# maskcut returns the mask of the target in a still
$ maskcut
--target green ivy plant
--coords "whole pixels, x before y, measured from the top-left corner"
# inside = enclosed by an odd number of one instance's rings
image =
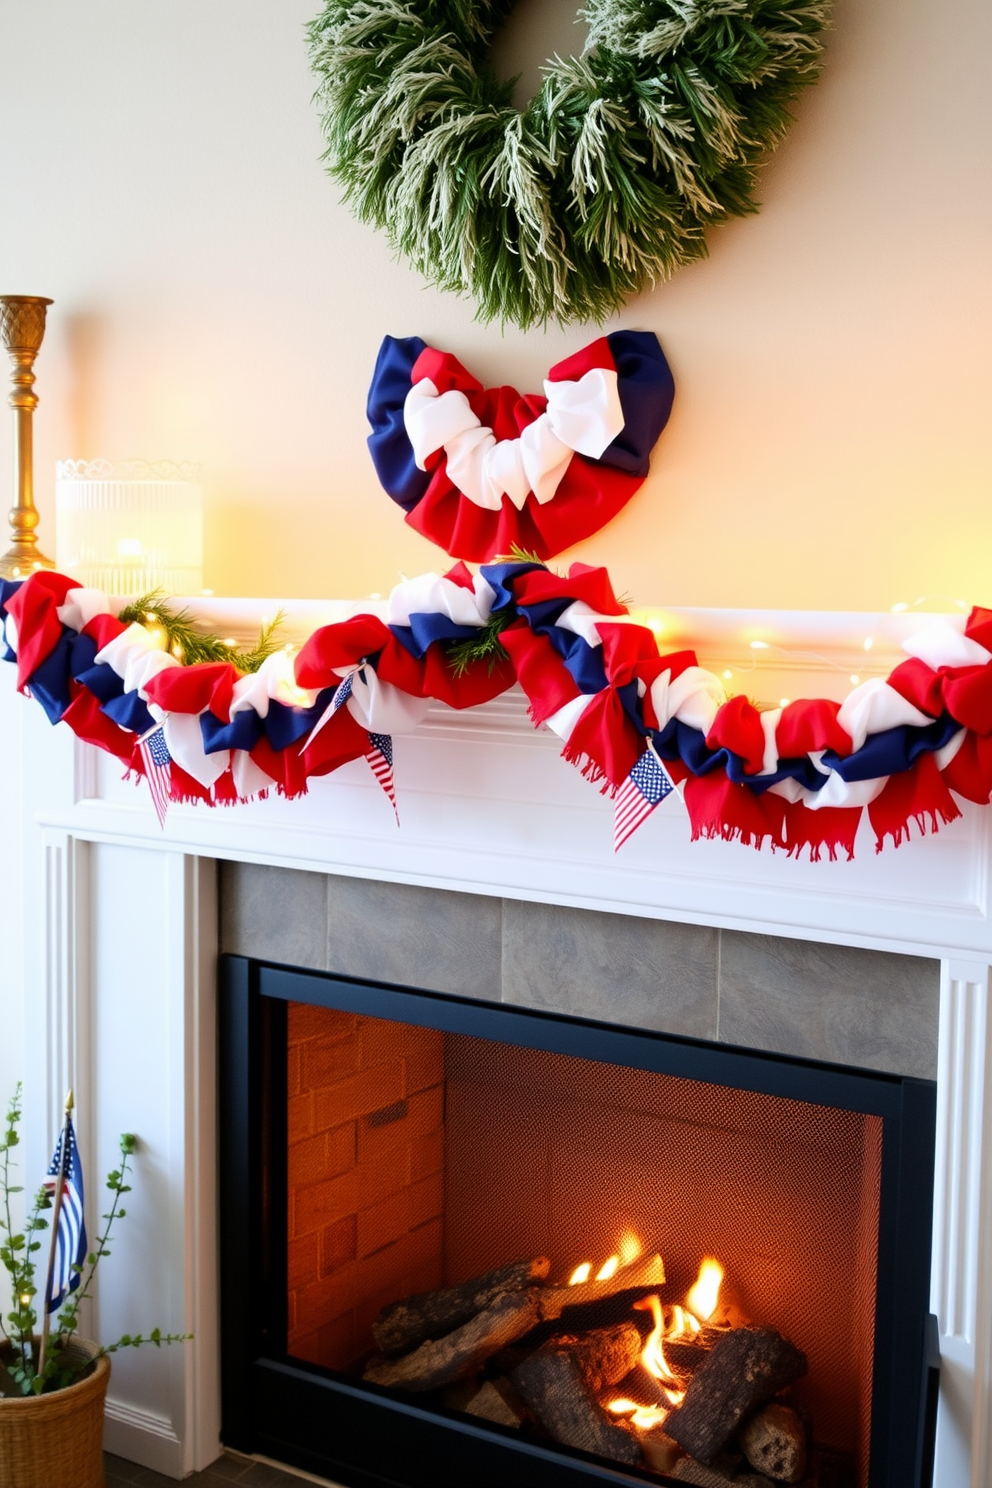
[[[40,1261],[44,1273],[48,1247],[41,1237],[50,1225],[45,1213],[53,1207],[52,1196],[44,1185],[39,1188],[20,1231],[14,1229],[12,1198],[25,1190],[13,1182],[12,1151],[20,1145],[21,1087],[19,1083],[7,1106],[3,1134],[0,1138],[0,1264],[8,1275],[11,1292],[11,1309],[0,1317],[0,1383],[7,1394],[38,1395],[67,1388],[91,1365],[92,1359],[68,1348],[77,1330],[80,1306],[91,1295],[99,1262],[110,1255],[109,1243],[114,1224],[127,1214],[121,1199],[132,1190],[128,1179],[138,1140],[129,1133],[120,1137],[121,1164],[107,1175],[106,1187],[111,1196],[108,1210],[102,1216],[102,1230],[84,1263],[73,1268],[81,1278],[79,1287],[68,1295],[52,1326],[43,1369],[39,1369],[37,1337],[38,1311],[34,1305],[39,1289],[35,1273]],[[112,1354],[123,1348],[182,1342],[193,1335],[164,1333],[156,1327],[146,1335],[123,1334],[116,1342],[100,1347],[95,1357]]]

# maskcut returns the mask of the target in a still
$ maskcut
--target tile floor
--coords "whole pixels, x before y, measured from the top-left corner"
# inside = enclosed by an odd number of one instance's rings
[[[231,1453],[226,1453],[207,1469],[185,1480],[184,1488],[230,1488],[234,1483],[240,1488],[301,1488],[302,1483],[317,1481],[313,1479],[303,1479],[287,1471]],[[174,1480],[108,1453],[105,1457],[107,1488],[175,1488]]]

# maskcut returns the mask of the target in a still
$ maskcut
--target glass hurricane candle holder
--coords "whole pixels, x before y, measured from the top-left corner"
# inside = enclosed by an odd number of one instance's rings
[[[202,495],[199,464],[164,461],[129,461],[115,463],[102,459],[92,461],[66,460],[56,463],[56,545],[58,568],[83,584],[119,597],[135,598],[160,588],[169,594],[192,595],[202,590]]]

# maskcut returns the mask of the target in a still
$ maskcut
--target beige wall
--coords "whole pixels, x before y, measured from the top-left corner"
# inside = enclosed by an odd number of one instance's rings
[[[289,597],[362,596],[445,560],[407,527],[377,485],[365,446],[364,400],[381,335],[417,334],[458,354],[481,379],[536,390],[548,366],[595,335],[591,326],[527,334],[474,324],[471,304],[427,290],[375,231],[354,221],[323,174],[302,31],[318,0],[174,0],[166,7],[125,0],[0,0],[0,291],[49,294],[56,302],[38,370],[37,466],[44,539],[53,548],[52,466],[56,456],[176,456],[207,465],[207,581],[219,592]],[[797,125],[763,175],[763,212],[714,234],[710,259],[628,305],[616,324],[656,330],[676,371],[679,399],[647,484],[611,528],[582,547],[581,557],[608,564],[618,590],[645,604],[876,609],[929,593],[992,603],[989,449],[989,242],[987,69],[990,11],[984,0],[838,0],[825,78],[801,103]],[[520,66],[560,43],[566,3],[534,0],[515,45]],[[9,420],[3,419],[0,476],[9,491]]]

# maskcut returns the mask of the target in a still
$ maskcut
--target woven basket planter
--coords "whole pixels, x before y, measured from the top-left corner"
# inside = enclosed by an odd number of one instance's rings
[[[105,1356],[98,1359],[80,1380],[64,1389],[40,1396],[0,1396],[0,1483],[5,1488],[70,1488],[106,1488],[103,1460],[104,1404],[110,1372],[110,1360]],[[97,1345],[76,1339],[70,1346],[70,1355],[92,1360],[97,1351]]]

